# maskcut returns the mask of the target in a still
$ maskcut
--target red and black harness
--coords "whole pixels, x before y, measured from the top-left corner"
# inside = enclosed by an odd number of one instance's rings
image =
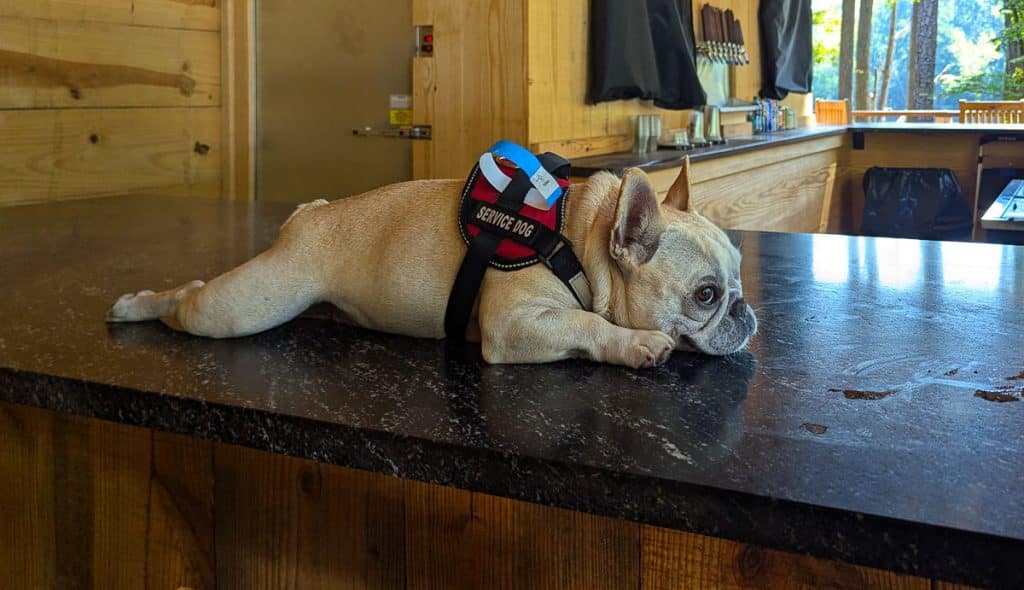
[[[532,186],[531,180],[523,170],[506,160],[497,159],[498,167],[511,181],[500,194],[481,173],[479,164],[475,165],[463,189],[459,209],[459,231],[468,247],[448,300],[445,319],[445,328],[448,338],[463,339],[487,266],[506,271],[521,269],[540,262],[547,266],[567,288],[582,308],[589,310],[592,302],[589,282],[569,240],[561,233],[570,190],[568,161],[552,153],[546,153],[536,156],[541,164],[556,180],[564,193],[558,202],[545,211],[523,203]]]

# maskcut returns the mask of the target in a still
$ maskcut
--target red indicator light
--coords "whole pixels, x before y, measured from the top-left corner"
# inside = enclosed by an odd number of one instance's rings
[[[430,44],[424,44],[423,47],[423,51],[428,52],[432,52],[433,48],[434,47]]]
[[[433,41],[433,36],[430,34],[426,35],[425,34],[424,41],[427,43],[432,43]]]

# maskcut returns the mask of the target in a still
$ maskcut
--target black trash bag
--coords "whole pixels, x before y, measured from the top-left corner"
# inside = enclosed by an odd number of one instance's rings
[[[758,15],[761,34],[763,81],[760,95],[767,98],[785,99],[789,92],[806,93],[811,91],[813,61],[811,0],[761,0]]]
[[[633,98],[652,99],[657,107],[678,110],[692,108],[706,103],[706,95],[699,82],[696,69],[696,51],[693,30],[691,0],[591,0],[589,79],[588,102],[594,103]]]
[[[892,168],[872,167],[865,173],[863,181],[865,201],[861,235],[943,240],[966,238],[970,234],[973,221],[970,206],[965,202],[960,184],[951,170],[934,168]]]

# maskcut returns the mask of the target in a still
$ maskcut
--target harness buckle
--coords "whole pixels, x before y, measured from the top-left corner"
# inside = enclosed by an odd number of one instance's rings
[[[550,254],[547,255],[538,248],[536,250],[537,257],[548,269],[553,271],[554,269],[550,260],[555,257],[562,248],[567,247],[571,249],[573,245],[571,241],[560,234],[558,234],[558,240],[555,241],[555,246],[551,249]]]

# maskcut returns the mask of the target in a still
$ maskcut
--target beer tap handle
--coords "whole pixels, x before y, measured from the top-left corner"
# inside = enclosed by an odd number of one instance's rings
[[[742,50],[741,55],[744,64],[749,64],[750,60],[743,37],[741,22],[737,20],[734,22],[735,38]]]

